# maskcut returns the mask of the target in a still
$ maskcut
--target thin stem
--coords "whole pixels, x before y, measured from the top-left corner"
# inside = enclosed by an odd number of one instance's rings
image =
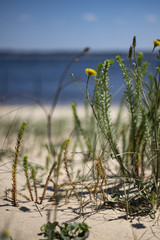
[[[86,48],[75,57],[70,61],[64,70],[60,78],[58,88],[55,96],[52,102],[52,104],[50,110],[50,114],[51,118],[53,113],[58,100],[63,86],[62,85],[65,79],[65,77],[68,71],[72,65],[74,63],[78,61],[80,57],[84,56],[89,50],[89,48]]]
[[[16,94],[12,94],[8,96],[1,97],[0,100],[1,102],[7,100],[17,97],[23,97],[29,99],[33,101],[40,106],[46,115],[48,114],[44,104],[37,98],[29,94],[23,93],[20,93]]]
[[[155,141],[157,156],[157,167],[156,180],[157,188],[158,186],[159,175],[160,167],[159,168],[160,161],[160,155],[158,147],[158,143],[157,134],[158,130],[157,123],[157,111],[158,105],[157,107],[159,99],[159,94],[160,78],[160,72],[159,74],[159,78],[157,92],[157,98],[156,96],[157,101],[155,105],[155,125],[154,123],[155,129],[154,128],[155,132]]]
[[[89,98],[88,85],[90,76],[88,75],[87,81],[86,84],[86,98],[88,99]]]
[[[149,64],[153,54],[155,47],[155,45],[152,50],[151,54],[148,60],[148,64]]]

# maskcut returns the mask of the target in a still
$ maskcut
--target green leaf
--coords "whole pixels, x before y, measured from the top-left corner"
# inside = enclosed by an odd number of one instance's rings
[[[138,52],[137,59],[137,63],[139,67],[142,65],[143,55],[144,54],[140,52],[139,54]]]
[[[103,67],[103,63],[100,63],[97,67],[97,79],[100,78],[101,70]]]

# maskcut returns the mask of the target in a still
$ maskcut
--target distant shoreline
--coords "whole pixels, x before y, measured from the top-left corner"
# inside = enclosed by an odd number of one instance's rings
[[[26,58],[35,57],[33,58],[40,57],[61,57],[73,57],[80,53],[79,51],[25,51],[7,50],[0,50],[0,57],[13,57]],[[98,56],[102,57],[108,55],[115,57],[116,56],[120,54],[121,55],[127,55],[128,53],[128,51],[119,50],[109,51],[103,50],[105,51],[92,51],[83,56],[83,58],[90,57],[98,57]],[[138,51],[137,49],[137,53],[139,52],[143,52],[144,55],[149,55],[152,53],[149,51]],[[153,54],[153,56],[156,56],[156,54]]]

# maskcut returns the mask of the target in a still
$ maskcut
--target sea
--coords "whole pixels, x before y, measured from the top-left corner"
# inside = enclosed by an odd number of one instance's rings
[[[85,72],[85,68],[92,68],[96,70],[99,63],[103,63],[107,59],[113,59],[114,63],[109,72],[109,86],[111,87],[110,92],[112,95],[112,104],[119,104],[123,95],[125,88],[121,70],[116,60],[116,56],[119,54],[128,68],[128,52],[121,52],[117,53],[111,52],[89,53],[76,59],[78,52],[71,52],[33,53],[22,53],[4,52],[0,54],[0,104],[34,104],[38,101],[40,101],[44,104],[51,104],[56,99],[58,104],[64,104],[68,105],[72,103],[83,104],[85,99],[85,98],[81,90],[85,92],[87,76]],[[155,75],[156,68],[159,64],[159,60],[154,54],[149,68],[149,72],[153,72]],[[95,83],[94,79],[92,76],[89,81],[89,95],[92,99]],[[150,53],[145,52],[144,55],[144,61],[149,60]],[[79,86],[76,85],[70,75],[72,73]],[[62,85],[60,90],[57,95],[57,91],[61,81]],[[148,78],[148,73],[146,76],[146,81]]]

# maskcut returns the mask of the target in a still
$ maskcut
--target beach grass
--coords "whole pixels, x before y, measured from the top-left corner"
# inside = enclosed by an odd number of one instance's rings
[[[69,70],[67,66],[61,79],[57,94],[49,111],[41,104],[38,105],[44,110],[45,116],[43,120],[34,121],[28,120],[26,130],[23,121],[16,116],[10,120],[6,117],[0,118],[1,126],[1,134],[4,138],[4,142],[0,152],[1,164],[5,159],[13,157],[11,174],[13,182],[11,199],[14,206],[18,205],[17,193],[20,193],[16,179],[17,169],[24,172],[30,201],[34,201],[39,210],[44,200],[48,201],[54,205],[54,222],[50,224],[50,218],[46,226],[42,228],[43,232],[49,231],[48,226],[60,227],[61,233],[53,232],[50,239],[54,239],[54,234],[60,234],[63,240],[63,233],[62,229],[69,235],[67,228],[78,231],[82,225],[74,226],[64,224],[60,225],[57,221],[57,207],[62,201],[66,204],[74,198],[75,198],[78,204],[78,211],[79,217],[85,216],[85,212],[92,214],[102,210],[103,207],[111,209],[118,209],[124,212],[126,219],[138,216],[150,216],[153,220],[160,206],[160,65],[152,73],[148,72],[148,67],[152,59],[152,54],[160,45],[159,39],[153,41],[153,48],[150,56],[147,62],[143,62],[143,53],[136,53],[136,37],[134,37],[131,47],[129,48],[128,65],[125,65],[123,59],[119,56],[115,57],[123,74],[119,77],[125,87],[123,98],[114,119],[112,117],[112,96],[110,92],[111,84],[109,72],[114,62],[113,60],[107,60],[97,66],[97,70],[86,68],[86,91],[84,92],[80,87],[73,74],[70,76],[84,96],[85,103],[83,119],[78,113],[76,104],[72,103],[72,117],[62,119],[59,115],[57,120],[52,116],[56,106],[64,78],[64,74]],[[88,89],[90,81],[96,81],[93,97],[91,100]],[[36,163],[29,158],[34,155],[35,149],[37,153],[36,158],[42,159]],[[53,193],[48,196],[47,191],[49,185],[51,185]],[[77,239],[84,239],[88,237],[88,226],[83,237]],[[7,196],[11,189],[6,189]],[[18,133],[17,143],[14,139]],[[23,144],[21,148],[22,138],[23,134]],[[160,50],[157,57],[159,58]]]

